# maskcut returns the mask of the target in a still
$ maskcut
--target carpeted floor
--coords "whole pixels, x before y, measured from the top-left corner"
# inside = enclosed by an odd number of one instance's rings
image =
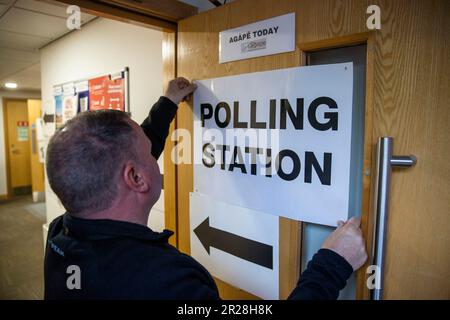
[[[45,203],[32,203],[31,195],[11,200],[0,202],[0,299],[43,299],[43,237],[42,226],[45,222]]]

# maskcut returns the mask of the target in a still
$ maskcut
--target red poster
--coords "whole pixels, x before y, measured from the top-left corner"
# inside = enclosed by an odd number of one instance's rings
[[[102,77],[96,78],[89,80],[89,99],[90,105],[89,110],[98,110],[105,109],[107,96],[106,98],[107,91],[106,87],[109,80],[109,76]]]
[[[108,84],[107,89],[108,93],[108,103],[107,105],[109,109],[113,109],[118,110],[125,111],[124,94],[124,80],[125,79],[121,78],[120,79],[112,80],[108,80]]]
[[[90,106],[89,109],[92,110],[112,109],[116,110],[125,111],[124,92],[125,89],[124,84],[124,78],[113,80],[111,80],[109,76],[104,76],[89,80],[89,102]]]

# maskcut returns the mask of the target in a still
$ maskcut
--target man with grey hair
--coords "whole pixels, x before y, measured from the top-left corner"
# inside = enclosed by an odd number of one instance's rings
[[[139,126],[125,113],[117,111],[84,112],[71,120],[53,136],[48,146],[46,167],[49,184],[68,212],[53,221],[49,228],[45,259],[45,299],[219,299],[219,294],[213,279],[206,269],[192,258],[168,244],[168,239],[173,233],[167,230],[157,233],[147,227],[149,212],[160,196],[162,182],[156,159],[162,154],[170,123],[175,116],[179,102],[195,90],[196,86],[182,77],[171,81],[165,93],[153,107],[145,121]],[[339,227],[325,242],[322,249],[313,257],[290,298],[295,299],[336,299],[352,272],[362,266],[367,257],[358,219],[353,218],[346,222],[339,222]]]

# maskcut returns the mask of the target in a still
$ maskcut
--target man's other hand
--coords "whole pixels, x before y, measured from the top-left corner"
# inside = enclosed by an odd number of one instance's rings
[[[180,102],[185,100],[197,87],[197,85],[188,81],[188,80],[182,77],[178,77],[170,81],[165,91],[164,96],[168,98],[173,102],[178,105]]]
[[[338,228],[323,242],[322,248],[332,250],[341,256],[352,266],[354,271],[360,268],[364,264],[367,259],[367,253],[365,247],[364,241],[360,227],[361,221],[360,217],[353,217],[346,222],[338,221]]]

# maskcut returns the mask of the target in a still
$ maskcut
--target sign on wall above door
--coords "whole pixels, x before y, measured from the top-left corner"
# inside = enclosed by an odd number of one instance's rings
[[[295,51],[295,13],[290,13],[284,15],[261,21],[236,28],[223,31],[219,33],[219,63],[223,63],[233,61],[287,52]]]
[[[352,117],[353,75],[353,63],[292,68],[197,81],[198,87],[194,95],[194,191],[210,196],[217,200],[258,211],[302,221],[335,226],[338,220],[346,220],[348,216]]]

